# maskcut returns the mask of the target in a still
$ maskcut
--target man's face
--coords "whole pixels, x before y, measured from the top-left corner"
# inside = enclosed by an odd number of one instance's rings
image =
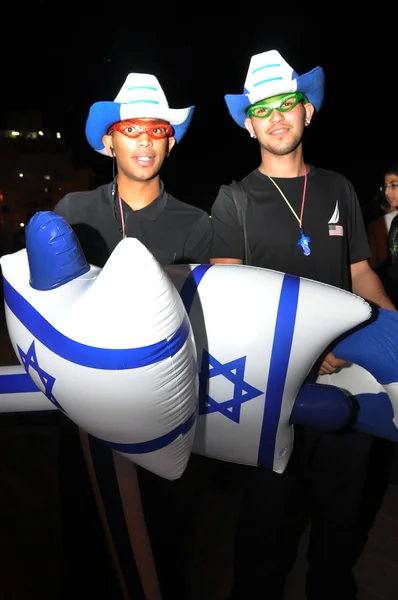
[[[255,134],[263,150],[271,154],[282,156],[290,153],[298,147],[302,140],[305,124],[305,119],[311,120],[314,112],[314,106],[308,102],[297,101],[295,94],[285,94],[266,99],[255,104],[250,107],[250,114],[245,121],[245,126],[248,131]]]
[[[384,182],[384,190],[385,196],[387,200],[391,207],[398,208],[398,175],[393,174],[385,175]]]
[[[165,159],[175,144],[175,139],[172,135],[172,130],[169,124],[159,119],[142,118],[144,119],[130,119],[114,124],[103,138],[103,142],[109,155],[116,157],[118,170],[131,179],[142,182],[150,180],[157,176]]]

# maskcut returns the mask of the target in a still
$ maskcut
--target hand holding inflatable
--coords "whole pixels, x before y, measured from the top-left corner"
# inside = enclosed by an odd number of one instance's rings
[[[359,430],[380,437],[394,441],[398,441],[398,314],[390,310],[379,309],[371,322],[346,336],[336,345],[334,351],[338,357],[350,361],[351,365],[331,375],[323,375],[318,378],[318,383],[338,386],[353,395],[358,405],[358,412],[354,427]]]

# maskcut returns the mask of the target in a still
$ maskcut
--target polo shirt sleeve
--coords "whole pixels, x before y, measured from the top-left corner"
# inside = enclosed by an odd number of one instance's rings
[[[348,215],[348,236],[349,248],[350,264],[354,264],[370,258],[371,254],[361,209],[356,193],[352,184],[347,180],[348,190],[348,204],[349,208]]]
[[[68,223],[69,221],[71,216],[70,205],[70,200],[69,195],[66,195],[56,204],[53,210],[53,212],[60,216],[62,216]]]
[[[213,233],[211,256],[212,259],[223,258],[237,259],[244,260],[244,239],[243,232],[240,226],[236,209],[231,193],[226,186],[222,186],[220,189],[211,209],[211,218]]]
[[[208,264],[210,260],[210,254],[212,235],[211,220],[208,214],[204,212],[199,219],[197,219],[191,228],[186,239],[184,247],[184,259],[188,262],[195,264]]]

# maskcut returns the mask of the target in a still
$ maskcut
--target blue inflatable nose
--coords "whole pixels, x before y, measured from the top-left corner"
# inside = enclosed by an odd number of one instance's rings
[[[350,397],[345,391],[333,385],[315,384],[304,384],[297,395],[292,411],[290,419],[291,424],[299,424],[313,427],[325,431],[336,431],[342,428],[348,424],[353,415],[354,406]]]
[[[73,230],[67,222],[60,216],[51,211],[40,211],[31,218],[26,228],[25,238],[30,274],[30,284],[34,289],[43,291],[57,288],[87,272],[90,268],[79,242]]]

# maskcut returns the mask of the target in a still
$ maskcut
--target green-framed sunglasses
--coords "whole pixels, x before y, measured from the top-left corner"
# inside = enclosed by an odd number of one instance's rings
[[[271,98],[262,100],[250,106],[246,112],[250,117],[263,118],[268,118],[274,110],[281,112],[289,112],[300,102],[307,103],[308,101],[304,94],[300,92],[293,93],[275,96]]]

